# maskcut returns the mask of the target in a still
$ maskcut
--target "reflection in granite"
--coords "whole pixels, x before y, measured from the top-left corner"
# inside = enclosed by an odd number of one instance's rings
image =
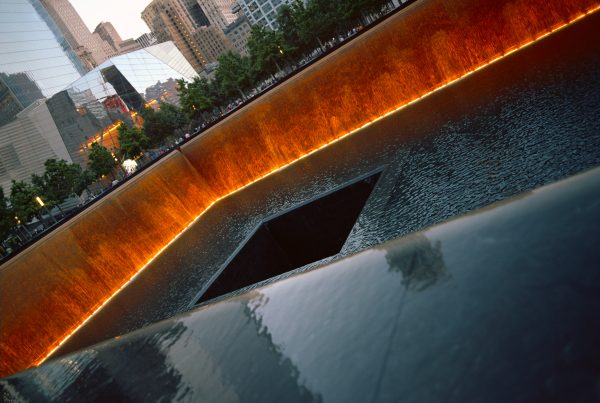
[[[185,334],[186,328],[184,322],[178,322],[163,332],[149,335],[144,338],[144,342],[135,344],[122,349],[106,350],[89,350],[78,353],[73,356],[58,359],[48,373],[40,373],[17,384],[16,389],[21,391],[16,394],[15,385],[5,384],[0,386],[2,401],[23,400],[49,400],[65,402],[89,400],[92,395],[95,401],[171,401],[182,398],[189,394],[189,388],[182,381],[182,375],[169,359],[169,354],[177,340]],[[154,379],[151,384],[143,384],[131,377],[122,375],[127,374],[143,374]]]
[[[133,342],[124,339],[122,346],[116,349],[91,349],[54,361],[47,371],[36,373],[25,379],[12,378],[5,382],[0,380],[0,397],[2,401],[25,400],[50,400],[64,402],[86,401],[92,399],[96,401],[215,401],[224,402],[259,401],[315,402],[322,400],[300,383],[298,370],[273,342],[267,326],[262,323],[262,318],[256,314],[257,303],[261,300],[259,295],[251,300],[234,303],[219,322],[210,326],[197,327],[196,321],[186,318],[175,321],[167,328],[147,333]],[[246,351],[252,351],[261,357],[260,361],[248,362],[244,360]],[[233,337],[233,341],[221,343],[222,336]],[[152,379],[151,383],[140,382],[140,376]]]
[[[409,235],[404,240],[410,245],[402,249],[393,249],[386,252],[386,259],[390,267],[390,271],[398,272],[402,274],[402,284],[410,290],[417,291],[421,291],[436,283],[439,280],[444,278],[447,274],[447,269],[444,263],[441,251],[441,244],[439,240],[433,245],[425,236],[417,234],[418,235]]]

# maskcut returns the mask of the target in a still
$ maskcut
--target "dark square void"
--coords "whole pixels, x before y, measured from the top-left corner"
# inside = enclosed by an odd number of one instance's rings
[[[263,222],[225,267],[196,303],[200,303],[245,287],[333,255],[339,253],[349,235],[380,175],[379,172],[354,182],[308,203]]]

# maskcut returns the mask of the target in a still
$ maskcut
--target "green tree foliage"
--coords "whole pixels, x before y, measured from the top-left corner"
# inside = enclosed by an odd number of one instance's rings
[[[91,171],[96,179],[101,178],[102,176],[111,174],[116,166],[117,162],[114,158],[110,151],[105,147],[101,145],[96,142],[93,142],[90,148],[88,159],[88,166]]]
[[[311,51],[318,46],[323,47],[323,43],[340,34],[344,34],[347,30],[362,24],[365,15],[380,11],[388,1],[380,0],[309,0],[306,4],[300,0],[296,0],[292,4],[283,6],[279,9],[277,19],[279,31],[282,36],[286,53],[288,53],[291,61],[295,61],[304,54]]]
[[[0,243],[5,240],[8,236],[10,232],[16,225],[15,215],[11,209],[8,205],[8,201],[4,194],[3,190],[0,186]]]
[[[219,84],[223,94],[228,98],[232,98],[241,95],[244,99],[246,96],[244,92],[252,86],[253,81],[250,58],[243,57],[236,53],[228,52],[219,57],[219,66],[216,71],[216,79]]]
[[[184,113],[186,113],[189,118],[194,120],[202,118],[202,114],[212,111],[216,105],[216,97],[209,81],[204,77],[200,77],[196,76],[192,82],[187,83],[182,79],[178,81],[178,89],[181,107]]]
[[[172,136],[175,131],[184,127],[189,121],[185,110],[172,104],[161,102],[158,111],[148,108],[142,110],[142,116],[144,120],[143,133],[146,136],[147,144],[141,148],[151,145],[158,145],[162,143],[167,136]],[[186,95],[186,102],[189,102],[188,95]],[[183,101],[181,93],[179,98]]]
[[[36,216],[41,208],[41,207],[36,201],[36,197],[41,195],[41,191],[33,185],[22,181],[14,181],[13,179],[11,188],[10,201],[11,208],[15,215],[21,222],[26,223]]]
[[[304,27],[303,20],[306,14],[306,10],[302,1],[297,1],[289,5],[285,5],[281,6],[278,12],[277,21],[283,44],[284,56],[285,60],[289,62],[293,62],[302,57],[302,54],[310,50],[308,45],[304,40],[305,36],[303,32]]]
[[[88,169],[84,169],[81,173],[73,187],[74,193],[75,195],[79,196],[96,180],[94,173]]]
[[[364,0],[357,0],[355,1],[342,1],[338,4],[337,8],[338,14],[340,18],[339,23],[345,25],[349,25],[349,23],[354,22],[360,21],[362,24],[364,4]]]
[[[255,75],[260,78],[264,78],[275,73],[281,69],[281,65],[284,61],[284,45],[282,35],[277,31],[273,31],[260,25],[253,25],[248,43],[248,47],[250,54],[251,66]]]
[[[85,173],[79,165],[62,160],[49,159],[45,163],[45,171],[42,176],[32,175],[32,183],[40,192],[44,197],[45,202],[51,207],[56,206],[60,208],[60,204],[64,202],[69,196],[79,196],[87,186],[91,183],[89,174]]]
[[[131,128],[123,123],[118,128],[119,154],[122,159],[135,159],[141,156],[144,150],[146,150],[150,143],[149,138],[144,134],[144,129],[135,127]]]
[[[305,10],[305,14],[301,17],[301,37],[304,43],[312,47],[318,46],[323,47],[323,43],[329,40],[337,34],[337,22],[339,19],[337,3],[329,0],[313,0],[308,2]]]

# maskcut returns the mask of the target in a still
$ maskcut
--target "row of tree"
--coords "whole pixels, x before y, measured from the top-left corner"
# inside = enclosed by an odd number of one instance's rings
[[[60,160],[50,159],[45,162],[45,171],[42,176],[33,174],[30,182],[20,181],[13,181],[11,187],[10,194],[7,198],[0,187],[0,242],[6,239],[11,231],[20,224],[26,224],[36,217],[41,220],[41,212],[44,207],[48,208],[48,212],[56,206],[62,212],[60,205],[69,197],[81,195],[86,188],[94,181],[95,173],[91,170],[83,170],[79,165]],[[42,201],[43,205],[38,200]]]
[[[324,49],[326,42],[345,34],[350,30],[365,24],[369,18],[380,13],[392,4],[389,0],[308,0],[305,4],[302,0],[297,0],[290,5],[284,5],[279,9],[277,19],[278,29],[274,31],[259,25],[253,26],[248,43],[249,57],[230,52],[221,55],[218,59],[219,63],[214,80],[198,77],[189,83],[182,80],[178,81],[180,101],[182,109],[192,120],[205,120],[218,114],[236,99],[243,99],[258,85],[279,72],[293,68],[304,58],[318,48]]]

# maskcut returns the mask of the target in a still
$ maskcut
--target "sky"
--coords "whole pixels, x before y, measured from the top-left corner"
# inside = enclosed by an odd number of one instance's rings
[[[141,12],[151,0],[70,0],[70,1],[90,30],[93,31],[99,22],[104,21],[110,21],[120,35],[122,39],[136,38],[145,33],[150,31],[141,18]]]

